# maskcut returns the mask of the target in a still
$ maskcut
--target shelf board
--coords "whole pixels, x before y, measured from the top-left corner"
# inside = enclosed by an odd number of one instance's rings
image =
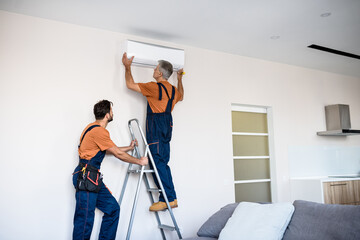
[[[249,183],[257,183],[268,182],[272,181],[269,179],[255,179],[251,180],[242,180],[234,181],[234,184],[238,184]]]
[[[243,132],[232,132],[232,135],[235,136],[267,136],[270,134],[266,133],[259,133]]]
[[[268,159],[271,157],[267,156],[233,156],[234,161],[235,160],[244,159]]]

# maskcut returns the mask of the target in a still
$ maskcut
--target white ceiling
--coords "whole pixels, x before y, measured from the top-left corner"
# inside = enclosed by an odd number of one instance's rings
[[[0,0],[0,9],[7,11],[98,28],[186,45],[289,64],[352,76],[360,78],[360,60],[307,48],[311,43],[355,54],[360,56],[360,0],[210,0],[65,0]],[[321,17],[325,13],[332,13],[327,17]]]

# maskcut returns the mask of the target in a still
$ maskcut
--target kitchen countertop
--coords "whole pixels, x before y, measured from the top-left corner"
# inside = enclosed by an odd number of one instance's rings
[[[290,178],[290,180],[319,180],[323,182],[341,181],[345,181],[360,180],[360,176],[358,175],[333,175],[331,176],[320,176],[308,177],[304,177]]]
[[[329,176],[321,180],[324,182],[337,181],[345,181],[360,180],[360,176],[339,176],[341,177],[337,176],[336,177],[334,176]]]

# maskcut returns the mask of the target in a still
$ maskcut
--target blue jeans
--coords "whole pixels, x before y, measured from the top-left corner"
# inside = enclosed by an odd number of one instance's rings
[[[83,191],[77,191],[75,197],[76,195],[76,208],[75,210],[74,221],[73,240],[83,240],[90,239],[91,234],[93,226],[95,213],[95,208],[97,208],[104,213],[103,217],[100,231],[98,240],[114,240],[115,238],[119,220],[120,208],[118,203],[111,193],[103,183],[100,190],[98,193]],[[78,173],[73,175],[73,183],[75,187],[76,184]]]

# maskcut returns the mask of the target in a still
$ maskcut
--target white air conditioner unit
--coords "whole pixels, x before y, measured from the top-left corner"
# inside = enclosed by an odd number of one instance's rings
[[[133,60],[133,65],[138,66],[155,68],[158,64],[158,60],[164,60],[168,61],[172,64],[175,71],[179,70],[179,69],[183,68],[184,64],[184,50],[182,49],[173,48],[157,45],[151,44],[130,40],[126,40],[123,46],[124,52],[128,52],[127,53],[128,58],[135,56]]]

